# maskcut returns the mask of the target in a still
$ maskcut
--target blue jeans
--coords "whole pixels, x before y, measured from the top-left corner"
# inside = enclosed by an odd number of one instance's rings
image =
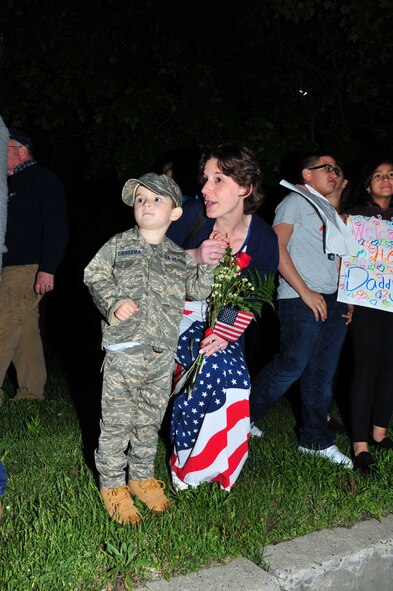
[[[6,491],[7,479],[7,477],[4,465],[1,461],[0,463],[0,497],[4,495]]]
[[[326,321],[316,320],[312,311],[300,298],[285,299],[279,300],[278,307],[281,329],[281,351],[257,375],[252,384],[250,402],[251,420],[255,421],[263,417],[274,404],[289,388],[293,383],[300,379],[300,389],[303,423],[300,433],[300,445],[304,447],[324,449],[332,445],[334,436],[327,426],[327,419],[332,397],[332,384],[347,329],[343,315],[347,312],[348,305],[336,301],[336,294],[322,294],[327,304],[328,313]]]

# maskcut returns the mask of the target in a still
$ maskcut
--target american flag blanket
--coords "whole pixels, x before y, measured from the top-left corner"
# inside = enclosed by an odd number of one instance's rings
[[[214,354],[205,360],[195,386],[192,396],[188,400],[186,390],[181,391],[174,400],[171,428],[173,451],[171,459],[172,477],[174,486],[180,489],[197,486],[203,482],[217,481],[222,488],[229,491],[233,486],[247,458],[250,429],[249,401],[250,387],[250,379],[239,342],[229,343],[225,350]],[[187,312],[187,304],[195,304],[191,302],[186,304],[185,317],[181,327],[177,355],[179,362],[186,368],[190,367],[199,350],[199,343],[203,338],[206,322],[198,319],[198,314]]]

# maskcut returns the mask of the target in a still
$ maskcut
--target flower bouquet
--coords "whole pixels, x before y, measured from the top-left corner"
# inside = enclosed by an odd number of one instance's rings
[[[265,302],[273,306],[273,298],[275,287],[274,276],[270,275],[263,278],[257,270],[250,271],[249,267],[252,257],[244,251],[234,256],[230,247],[227,247],[225,255],[221,262],[215,269],[211,293],[207,299],[208,307],[208,327],[205,332],[204,338],[214,333],[227,341],[232,342],[236,341],[255,317],[261,315],[262,305]],[[190,367],[183,374],[177,382],[174,393],[178,393],[187,383],[187,391],[188,399],[192,394],[196,381],[205,361],[203,354],[199,353]]]

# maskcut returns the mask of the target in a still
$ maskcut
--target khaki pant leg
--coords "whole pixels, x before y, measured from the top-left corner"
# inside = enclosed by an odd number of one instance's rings
[[[14,359],[14,355],[19,343],[24,326],[29,317],[32,313],[32,310],[37,307],[41,297],[34,292],[34,284],[38,265],[25,265],[23,266],[15,266],[5,267],[2,271],[2,276],[0,284],[0,384],[4,382],[5,375],[10,364]]]
[[[157,451],[158,434],[170,396],[174,363],[174,352],[165,350],[161,351],[145,346],[143,362],[144,366],[145,380],[140,389],[138,395],[136,412],[132,422],[132,431],[130,439],[130,446],[128,452],[128,479],[133,480],[144,480],[154,477],[154,464]]]
[[[36,304],[31,309],[21,330],[19,341],[14,353],[12,361],[16,369],[18,385],[20,389],[26,389],[40,399],[44,399],[44,389],[47,377],[43,347],[39,327],[39,299],[36,299]]]

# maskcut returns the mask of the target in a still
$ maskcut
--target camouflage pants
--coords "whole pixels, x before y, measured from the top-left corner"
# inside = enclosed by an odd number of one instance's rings
[[[103,382],[101,430],[98,447],[95,454],[96,467],[100,475],[100,488],[116,488],[124,485],[126,480],[126,471],[128,467],[128,479],[141,480],[152,478],[154,474],[154,464],[159,430],[170,395],[175,353],[167,350],[161,351],[146,345],[139,345],[120,352],[108,352],[105,357]]]

